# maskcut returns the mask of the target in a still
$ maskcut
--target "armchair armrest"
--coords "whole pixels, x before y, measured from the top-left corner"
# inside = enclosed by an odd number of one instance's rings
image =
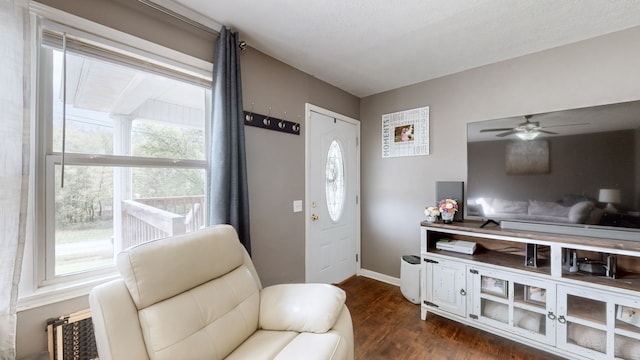
[[[346,295],[344,291],[332,285],[324,284],[282,284],[266,287],[261,291],[259,324],[260,328],[268,330],[325,333],[333,327],[339,317],[345,303]]]

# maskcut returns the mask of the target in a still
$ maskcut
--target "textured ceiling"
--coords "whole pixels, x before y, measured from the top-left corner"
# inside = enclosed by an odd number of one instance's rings
[[[640,25],[640,0],[304,0],[174,0],[180,4],[235,31],[252,47],[357,96],[362,97],[559,46]]]

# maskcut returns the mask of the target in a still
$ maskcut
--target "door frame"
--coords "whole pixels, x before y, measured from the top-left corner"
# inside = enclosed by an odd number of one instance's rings
[[[310,198],[310,193],[309,178],[310,180],[309,161],[310,157],[309,144],[311,134],[309,130],[309,125],[312,111],[324,115],[352,124],[356,126],[356,170],[355,168],[356,194],[357,199],[356,206],[356,224],[355,253],[357,258],[356,265],[356,275],[360,275],[362,258],[360,252],[361,238],[361,193],[360,174],[361,146],[360,142],[361,136],[361,128],[360,121],[346,116],[314,105],[309,103],[305,103],[305,124],[308,124],[305,128],[305,203],[304,207],[305,225],[305,282],[309,281],[311,272],[309,259],[311,258],[309,241],[310,237],[310,205],[307,203]]]

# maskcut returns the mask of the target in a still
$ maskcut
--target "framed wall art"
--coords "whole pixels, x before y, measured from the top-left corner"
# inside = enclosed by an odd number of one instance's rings
[[[549,173],[550,169],[549,164],[549,143],[545,140],[539,140],[535,141],[514,141],[506,144],[506,172],[510,175],[537,174],[544,174]]]
[[[382,115],[382,158],[424,155],[429,155],[429,107],[422,107],[414,109],[387,114]]]

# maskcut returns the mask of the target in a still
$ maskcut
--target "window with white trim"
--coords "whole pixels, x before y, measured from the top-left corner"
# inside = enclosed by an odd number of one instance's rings
[[[39,196],[35,204],[39,246],[35,257],[39,287],[113,272],[114,257],[120,250],[142,242],[192,231],[204,225],[206,166],[205,148],[210,99],[210,76],[155,54],[149,54],[114,41],[85,33],[54,23],[42,25],[38,61],[38,112],[37,127],[38,139],[36,175]]]

